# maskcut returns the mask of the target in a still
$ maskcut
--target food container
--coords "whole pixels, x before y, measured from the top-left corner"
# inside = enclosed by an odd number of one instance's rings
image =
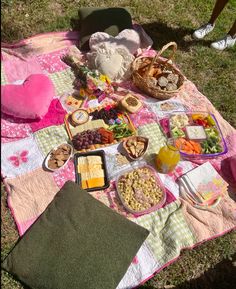
[[[193,143],[193,147],[200,148],[198,151],[192,150],[184,150],[182,144],[181,147],[180,154],[185,158],[211,158],[223,155],[227,153],[228,149],[220,128],[218,123],[214,115],[210,113],[206,112],[188,112],[184,111],[180,112],[173,112],[165,119],[160,121],[160,125],[162,126],[164,125],[163,129],[168,137],[175,137],[176,141],[176,146],[181,141],[186,141],[186,145]],[[185,137],[177,136],[173,136],[173,116],[181,114],[185,114],[188,118],[188,123],[183,122],[177,123],[177,127],[185,132]],[[206,138],[204,137],[197,139],[188,138],[188,130],[186,133],[186,128],[189,126],[195,126],[197,127],[202,126],[206,135]],[[167,123],[169,119],[169,124]]]
[[[131,169],[125,170],[124,169],[117,179],[116,182],[117,193],[123,205],[126,209],[128,211],[136,216],[138,216],[149,213],[156,210],[160,208],[165,204],[166,200],[166,191],[164,186],[161,180],[155,170],[150,166],[148,165],[138,166],[139,165],[135,166]],[[119,183],[122,178],[129,173],[133,171],[138,169],[142,169],[143,168],[147,168],[150,172],[152,176],[154,176],[157,186],[159,187],[162,192],[162,195],[160,200],[154,205],[146,209],[140,210],[134,210],[128,206],[128,205],[122,195],[122,193],[119,188]]]
[[[71,114],[69,113],[65,115],[64,121],[66,129],[67,132],[70,140],[72,141],[74,136],[77,134],[77,128],[81,129],[82,125],[84,127],[88,127],[90,128],[86,128],[82,131],[90,129],[89,130],[97,129],[98,127],[94,128],[90,127],[92,122],[90,119],[85,123],[74,128],[69,121]],[[106,143],[92,144],[90,145],[86,148],[79,150],[74,149],[79,152],[83,152],[90,151],[96,149],[101,149],[104,147],[119,143],[121,141],[127,138],[129,136],[118,137],[120,138],[114,136],[114,141],[110,143]],[[130,131],[130,135],[136,135],[136,129],[133,124],[131,120],[126,112],[122,112],[119,116],[122,123],[126,125],[128,130]],[[97,110],[101,111],[101,109],[106,107],[107,105],[106,106],[102,106],[94,108],[90,108],[86,111],[90,114]],[[115,125],[109,124],[109,125],[104,122],[104,120],[98,119],[94,121],[101,121],[105,124],[107,129],[113,128],[111,127]],[[103,127],[101,124],[99,127]]]
[[[119,105],[120,107],[126,110],[130,113],[137,113],[143,106],[143,104],[140,99],[136,96],[130,93],[129,93],[120,101]]]
[[[64,143],[62,144],[57,146],[52,149],[48,154],[44,162],[44,165],[47,170],[52,171],[57,171],[63,168],[68,162],[72,156],[73,154],[73,148],[70,144],[66,143]],[[67,146],[70,150],[69,156],[67,160],[65,160],[63,165],[59,167],[54,169],[50,167],[49,162],[53,152],[58,150],[58,149],[63,146]]]
[[[123,146],[126,153],[128,157],[132,160],[138,160],[142,158],[145,154],[148,148],[149,143],[149,139],[145,137],[139,136],[132,136],[134,137],[130,137],[123,141]],[[143,150],[140,146],[140,151],[138,145],[139,142],[143,143]],[[132,149],[134,149],[134,153],[133,154],[131,153]],[[132,148],[130,147],[132,146],[128,144],[132,144],[133,142]],[[135,153],[137,153],[137,156],[135,156]],[[136,141],[136,146],[135,144]]]
[[[74,156],[75,174],[75,180],[81,187],[82,189],[82,182],[81,175],[78,171],[78,159],[81,157],[96,156],[100,156],[102,160],[102,169],[104,172],[104,185],[99,187],[90,188],[84,189],[89,192],[103,190],[109,187],[109,182],[106,163],[105,156],[105,154],[103,150],[97,150],[97,151],[82,153],[75,153]]]

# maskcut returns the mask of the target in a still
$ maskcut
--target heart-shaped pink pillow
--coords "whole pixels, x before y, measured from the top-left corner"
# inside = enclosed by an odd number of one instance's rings
[[[21,84],[12,84],[1,86],[1,102],[2,100],[1,110],[2,112],[12,116],[21,118],[26,119],[35,119],[42,118],[47,112],[50,104],[55,94],[53,82],[46,75],[42,74],[32,74]]]

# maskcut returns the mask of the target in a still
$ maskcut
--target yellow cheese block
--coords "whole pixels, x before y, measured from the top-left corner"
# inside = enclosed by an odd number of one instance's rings
[[[102,164],[102,161],[101,156],[91,156],[87,157],[88,164]]]
[[[87,189],[88,187],[87,181],[85,180],[83,180],[81,181],[82,189]]]
[[[89,170],[93,172],[93,171],[97,171],[100,170],[98,171],[102,170],[102,165],[100,164],[89,164],[88,167]]]
[[[102,168],[102,160],[100,156],[90,156],[86,157],[79,157],[78,160],[77,170],[81,177],[81,185],[83,189],[101,187],[105,185],[104,175],[104,171]]]
[[[80,133],[87,130],[91,130],[103,127],[103,128],[107,128],[109,126],[104,122],[105,121],[100,119],[98,120],[92,120],[80,125],[79,125],[75,127],[71,127],[70,129],[72,136],[77,135],[75,134]]]
[[[100,170],[94,170],[92,171],[91,169],[90,174],[90,178],[104,178],[104,172],[101,168]]]
[[[89,168],[87,164],[80,164],[79,166],[78,164],[77,170],[78,168],[78,173],[81,173],[79,174],[84,173],[85,173],[89,171]]]
[[[88,187],[89,188],[93,188],[100,187],[104,186],[105,182],[104,183],[104,178],[93,178],[87,181]]]

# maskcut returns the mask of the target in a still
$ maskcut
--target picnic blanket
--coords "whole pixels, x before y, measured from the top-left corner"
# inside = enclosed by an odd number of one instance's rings
[[[13,45],[2,44],[1,57],[1,77],[2,85],[24,80],[28,75],[36,73],[44,73],[51,79],[55,87],[56,94],[47,114],[40,122],[27,122],[18,120],[2,114],[1,118],[2,166],[2,176],[8,192],[8,205],[15,220],[20,236],[28,229],[43,212],[66,181],[75,179],[73,162],[69,161],[63,169],[55,172],[50,172],[43,170],[42,165],[43,160],[52,147],[69,140],[63,121],[66,111],[61,102],[62,97],[67,93],[73,90],[73,83],[75,76],[70,68],[60,58],[72,49],[76,49],[79,40],[77,31],[69,32],[46,33],[22,41]],[[227,194],[216,208],[211,208],[203,211],[192,206],[179,197],[179,189],[177,178],[206,160],[200,160],[193,162],[184,160],[179,163],[174,172],[166,175],[159,174],[167,190],[167,199],[165,205],[160,209],[144,216],[136,217],[126,211],[118,199],[115,188],[115,180],[121,169],[116,162],[114,156],[117,152],[117,145],[104,148],[109,166],[110,185],[108,189],[90,193],[93,197],[132,221],[149,230],[150,234],[139,250],[137,254],[117,288],[132,288],[147,280],[179,257],[181,250],[186,248],[190,249],[203,242],[222,235],[234,229],[235,225],[236,210],[235,203]],[[215,114],[228,147],[228,153],[210,161],[217,171],[220,172],[220,166],[223,159],[236,154],[236,130],[227,123],[206,97],[197,90],[196,86],[187,78],[178,96],[168,101],[178,101],[185,110],[205,111]],[[166,140],[159,126],[158,121],[162,116],[159,107],[161,102],[140,93],[131,82],[127,81],[121,84],[121,88],[137,92],[145,104],[139,113],[131,116],[134,125],[137,129],[138,133],[149,138],[150,142],[149,152],[157,153]],[[155,55],[154,49],[143,52],[147,55]],[[109,101],[117,99],[119,95],[112,95]],[[19,166],[15,166],[14,160],[18,159]],[[152,160],[145,159],[142,161],[151,162]]]

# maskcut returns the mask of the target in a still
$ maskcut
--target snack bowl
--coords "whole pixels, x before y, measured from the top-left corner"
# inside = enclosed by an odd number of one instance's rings
[[[63,143],[53,148],[48,154],[44,162],[44,165],[46,169],[53,172],[61,169],[66,165],[72,156],[73,154],[73,148],[70,144],[66,143]]]
[[[128,157],[132,160],[138,160],[144,156],[148,148],[149,143],[149,139],[145,137],[139,136],[133,136],[128,138],[123,141],[123,147]]]
[[[118,177],[116,181],[116,185],[117,193],[121,202],[126,209],[128,211],[134,215],[138,216],[149,213],[156,210],[160,208],[165,204],[166,200],[166,190],[162,182],[154,168],[148,165],[138,165],[128,170],[124,170]],[[150,191],[144,188],[148,186],[148,182],[152,183]],[[137,180],[135,180],[135,174],[139,171],[142,176],[138,176]],[[132,179],[132,174],[134,175],[134,179]],[[139,209],[133,208],[139,206]],[[135,183],[138,182],[138,184]]]

